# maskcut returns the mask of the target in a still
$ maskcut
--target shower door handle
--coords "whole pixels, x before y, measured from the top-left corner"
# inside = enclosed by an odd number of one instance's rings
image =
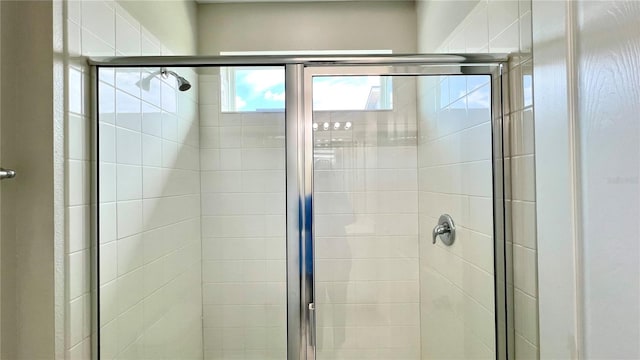
[[[13,170],[9,169],[0,168],[0,180],[9,179],[15,178],[16,174],[17,173]]]
[[[315,348],[316,344],[316,310],[315,303],[309,303],[308,306],[308,315],[309,337],[309,344],[313,347]]]
[[[439,217],[438,224],[434,228],[432,232],[432,236],[433,244],[435,244],[438,237],[440,237],[441,240],[445,245],[450,246],[452,245],[455,239],[456,228],[453,220],[450,215],[444,214]]]

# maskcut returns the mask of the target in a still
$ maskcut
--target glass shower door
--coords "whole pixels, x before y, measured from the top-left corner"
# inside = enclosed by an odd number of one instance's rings
[[[241,358],[286,359],[286,305],[285,132],[283,67],[179,68],[101,67],[97,75],[98,109],[97,132],[99,227],[98,241],[98,353],[101,359],[222,359]]]
[[[362,64],[362,57],[349,60],[285,59],[266,66],[263,59],[188,59],[184,66],[169,68],[140,66],[98,65],[94,84],[97,94],[95,199],[98,206],[95,267],[97,353],[100,359],[128,358],[217,359],[386,359],[505,358],[506,344],[505,201],[500,100],[499,65],[472,65],[486,58],[456,58],[460,63],[446,65],[451,57],[427,56],[430,65],[415,65],[416,58],[401,66]],[[441,215],[450,215],[452,223],[440,223]]]
[[[494,264],[494,224],[504,224],[504,219],[494,219],[491,79],[489,75],[463,75],[429,76],[403,73],[392,67],[374,68],[312,68],[306,72],[306,86],[312,86],[312,97],[307,99],[307,106],[312,105],[311,124],[313,143],[314,290],[316,355],[318,359],[399,359],[496,358],[496,314]],[[442,214],[450,214],[455,226],[454,243],[447,246],[440,235],[433,243],[432,232]]]

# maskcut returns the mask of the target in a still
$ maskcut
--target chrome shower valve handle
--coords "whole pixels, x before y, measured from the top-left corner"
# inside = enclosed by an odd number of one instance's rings
[[[455,225],[453,220],[450,215],[444,214],[439,217],[438,224],[434,228],[432,232],[432,243],[435,244],[438,237],[440,237],[441,240],[445,245],[450,246],[452,245],[455,239]]]

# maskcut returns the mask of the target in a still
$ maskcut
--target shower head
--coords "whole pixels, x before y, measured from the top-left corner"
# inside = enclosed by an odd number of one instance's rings
[[[178,85],[178,89],[181,91],[185,91],[190,90],[191,86],[190,82],[183,77],[179,75],[175,72],[162,67],[159,72],[154,72],[143,78],[135,84],[147,92],[150,88],[151,79],[159,74],[166,79],[171,75],[175,77],[177,81]]]
[[[178,85],[178,89],[181,91],[186,91],[190,89],[191,85],[188,80],[187,80],[183,77],[179,75],[175,72],[162,67],[160,72],[162,76],[166,79],[170,75],[174,76],[176,78]]]

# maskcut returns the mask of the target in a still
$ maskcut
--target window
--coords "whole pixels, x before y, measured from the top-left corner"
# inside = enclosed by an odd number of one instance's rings
[[[261,112],[284,111],[285,105],[285,75],[283,67],[226,67],[221,69],[221,103],[223,112]],[[313,78],[313,106],[315,111],[362,110],[389,110],[393,108],[392,95],[393,90],[391,77],[381,76],[323,76]],[[373,54],[392,53],[388,51],[359,51],[355,52],[335,51],[320,52],[289,52],[285,53],[263,52],[247,52],[221,53],[221,55],[289,55],[357,54],[367,53]]]
[[[253,112],[284,111],[285,105],[285,83],[284,85],[285,73],[283,67],[226,67],[221,69],[221,103],[223,112]]]

